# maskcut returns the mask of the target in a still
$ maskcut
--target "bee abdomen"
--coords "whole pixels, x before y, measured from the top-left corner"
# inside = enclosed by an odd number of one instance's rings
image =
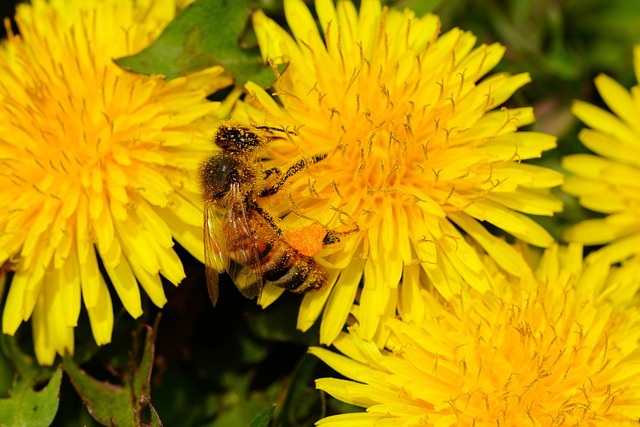
[[[301,254],[282,240],[276,240],[266,255],[258,263],[251,267],[255,269],[259,266],[264,278],[275,285],[286,289],[296,293],[304,293],[308,291],[322,287],[326,282],[326,275],[319,265],[311,257]]]
[[[243,237],[228,243],[228,250],[230,254],[230,258],[239,264],[250,266],[258,264],[273,251],[273,245],[266,241],[254,240],[247,236]]]
[[[286,272],[277,280],[271,282],[275,285],[286,289],[295,293],[305,293],[311,290],[323,287],[327,280],[326,275],[316,262],[311,258],[301,255],[302,258],[296,260]]]
[[[253,268],[259,267],[262,272],[265,279],[274,282],[278,280],[287,273],[294,261],[295,254],[291,254],[291,249],[280,240],[275,240],[271,246],[269,251],[260,257],[260,262],[255,266]]]

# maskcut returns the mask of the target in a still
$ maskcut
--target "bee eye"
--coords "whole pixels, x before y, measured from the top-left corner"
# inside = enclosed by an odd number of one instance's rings
[[[255,147],[260,145],[260,140],[258,136],[254,133],[251,131],[247,131],[238,137],[239,144],[242,148]]]
[[[216,133],[214,142],[220,148],[231,151],[237,151],[259,146],[262,144],[259,136],[247,127],[237,126],[229,127],[225,126],[221,126]]]

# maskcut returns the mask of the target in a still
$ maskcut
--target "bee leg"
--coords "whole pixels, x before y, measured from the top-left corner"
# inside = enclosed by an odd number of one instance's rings
[[[282,175],[282,171],[279,168],[275,167],[274,168],[268,169],[264,171],[265,175],[265,179],[272,175],[277,175],[275,176],[279,177]]]
[[[359,227],[357,224],[350,230],[340,232],[332,230],[328,230],[323,240],[323,246],[329,245],[340,242],[341,237],[354,233],[359,231]]]
[[[258,205],[254,200],[247,200],[247,204],[250,209],[252,209],[262,216],[278,235],[282,235],[282,230],[278,226],[276,222],[272,216]]]
[[[320,154],[312,157],[308,159],[300,159],[290,167],[284,174],[280,176],[278,180],[273,186],[263,189],[259,195],[259,197],[269,196],[276,194],[286,182],[290,178],[301,171],[306,167],[310,165],[318,162],[326,158],[327,154]]]

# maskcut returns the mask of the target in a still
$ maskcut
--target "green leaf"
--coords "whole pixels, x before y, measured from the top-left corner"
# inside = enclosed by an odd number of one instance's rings
[[[434,11],[442,2],[442,0],[402,0],[395,2],[390,2],[388,1],[384,3],[393,3],[392,7],[399,9],[403,9],[407,8],[410,9],[416,13],[416,16],[422,16],[428,13],[434,12]]]
[[[312,425],[318,418],[318,414],[322,412],[323,403],[321,400],[321,394],[316,390],[314,381],[318,374],[318,368],[324,365],[316,358],[307,354],[302,357],[295,368],[288,383],[288,387],[283,390],[283,398],[279,407],[275,419],[275,425],[287,427],[291,427],[299,425]]]
[[[186,9],[169,24],[153,44],[138,54],[115,60],[122,67],[131,71],[148,74],[161,74],[169,79],[209,67],[218,65],[222,66],[235,78],[237,86],[251,80],[265,87],[274,82],[274,72],[261,62],[259,51],[256,47],[249,49],[241,48],[239,41],[248,21],[249,11],[246,1],[216,0],[199,0]]]
[[[268,341],[297,343],[307,346],[318,345],[319,341],[319,321],[311,328],[304,333],[296,328],[300,296],[292,294],[285,294],[277,301],[267,309],[256,312],[246,319],[253,333],[260,338]]]
[[[272,419],[275,408],[275,405],[270,406],[272,407],[267,408],[259,413],[250,424],[250,427],[269,427]]]
[[[11,388],[12,384],[13,370],[9,360],[3,355],[5,354],[0,354],[0,396],[7,396],[8,392]]]
[[[130,426],[134,427],[142,424],[141,416],[142,410],[150,404],[149,398],[150,390],[150,377],[153,364],[154,346],[154,330],[147,326],[147,332],[142,356],[137,366],[135,360],[130,360],[129,372],[124,373],[124,380],[122,386],[94,379],[81,369],[68,354],[63,359],[63,364],[65,371],[69,376],[74,387],[80,396],[91,415],[99,422],[104,425],[116,425],[121,427]],[[153,419],[155,411],[151,408]],[[156,425],[160,425],[159,418]]]
[[[62,375],[62,371],[59,367],[50,379],[47,385],[39,391],[35,391],[34,386],[38,384],[35,378],[25,379],[15,382],[14,386],[9,398],[0,399],[0,426],[9,426],[16,427],[23,426],[27,427],[48,426],[52,423],[58,409],[59,399],[59,393]]]
[[[331,415],[354,412],[362,412],[361,408],[340,401],[316,389],[315,382],[317,378],[336,376],[335,372],[317,358],[306,353],[298,362],[286,384],[286,387],[281,390],[280,397],[272,425],[280,427],[295,427],[305,425],[312,425],[320,419]]]
[[[220,408],[220,412],[210,427],[242,426],[248,426],[256,416],[273,402],[268,394],[260,391],[250,391],[250,384],[252,380],[252,374],[228,372],[223,375],[221,386],[225,388],[226,392],[221,396]]]
[[[2,383],[11,383],[10,390],[7,390],[8,397],[0,400],[0,426],[47,426],[51,424],[58,410],[59,402],[59,394],[61,379],[61,368],[54,371],[48,367],[40,367],[33,357],[21,351],[15,338],[2,334],[0,341],[2,352],[11,368],[3,370],[3,374],[10,376],[13,371],[15,375],[13,379],[3,379]],[[47,380],[47,385],[43,387]]]
[[[148,399],[144,399],[147,403],[151,413],[151,418],[150,427],[162,427],[162,423],[157,412]]]
[[[26,354],[21,351],[15,338],[7,335],[3,334],[0,343],[2,348],[2,352],[7,358],[13,367],[18,376],[24,379],[29,379],[34,378],[40,374],[43,368],[40,367],[32,356]]]

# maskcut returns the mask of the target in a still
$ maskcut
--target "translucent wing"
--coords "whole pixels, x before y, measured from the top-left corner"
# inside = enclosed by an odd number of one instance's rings
[[[229,270],[229,258],[225,239],[222,230],[225,214],[217,209],[214,205],[209,203],[205,205],[204,214],[204,248],[205,270],[208,292],[213,305],[216,305],[218,297],[219,274]]]
[[[260,265],[261,253],[266,250],[266,243],[260,234],[262,217],[256,212],[246,206],[246,202],[238,186],[232,185],[229,192],[228,207],[228,213],[222,227],[224,233],[230,260],[227,270],[235,285],[245,297],[252,299],[260,295],[263,287],[263,273]]]

